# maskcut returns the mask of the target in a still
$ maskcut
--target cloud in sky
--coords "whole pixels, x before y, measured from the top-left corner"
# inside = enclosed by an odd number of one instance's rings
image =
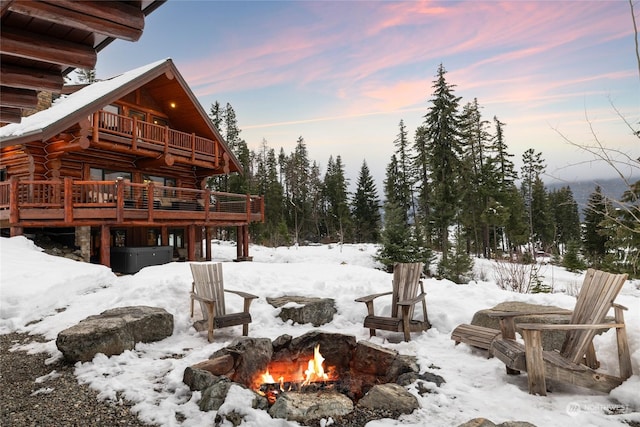
[[[442,63],[448,71],[447,78],[464,104],[476,97],[489,121],[496,114],[506,125],[514,147],[549,139],[549,128],[558,125],[570,127],[584,119],[585,105],[593,111],[612,109],[608,99],[614,98],[618,107],[637,121],[640,117],[637,66],[634,62],[633,30],[628,3],[620,1],[328,1],[241,2],[177,1],[168,2],[150,16],[140,43],[120,44],[116,55],[105,51],[108,67],[121,67],[107,76],[142,65],[148,56],[147,63],[162,57],[171,57],[207,111],[213,101],[230,102],[236,111],[244,137],[250,146],[260,144],[264,137],[274,148],[293,143],[301,136],[319,142],[318,151],[324,152],[333,142],[346,138],[357,146],[364,141],[378,148],[392,143],[400,119],[405,119],[411,135],[426,113],[438,64]],[[349,151],[349,144],[341,143],[342,150]],[[356,169],[360,161],[350,167]]]

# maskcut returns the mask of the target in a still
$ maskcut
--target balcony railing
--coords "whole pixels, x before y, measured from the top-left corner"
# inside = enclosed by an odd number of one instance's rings
[[[111,112],[100,110],[92,115],[91,120],[95,136],[99,133],[115,135],[123,138],[123,142],[133,149],[144,149],[166,154],[172,154],[190,158],[192,160],[213,160],[218,167],[219,145],[216,141],[201,137],[194,134],[178,131],[167,126],[163,126],[138,120],[139,119],[120,115]]]
[[[69,178],[55,181],[37,180],[19,180],[13,177],[9,182],[0,182],[0,219],[9,221],[10,226],[33,226],[50,223],[63,224],[85,223],[98,224],[102,221],[109,221],[123,224],[144,222],[151,223],[193,222],[207,225],[258,222],[264,220],[264,208],[263,199],[257,196],[156,185],[152,182],[142,184],[120,179],[113,181],[75,181]]]

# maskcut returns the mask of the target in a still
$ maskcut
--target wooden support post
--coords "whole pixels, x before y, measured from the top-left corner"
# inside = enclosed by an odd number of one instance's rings
[[[211,231],[210,227],[205,227],[205,241],[206,247],[205,251],[206,255],[206,260],[211,262],[212,258],[211,239]]]
[[[169,238],[168,227],[166,226],[162,226],[161,229],[161,244],[164,246],[168,246],[169,244]]]
[[[195,261],[195,242],[196,234],[195,225],[189,225],[187,228],[187,261]]]
[[[67,223],[73,223],[73,182],[72,178],[66,177],[64,179],[64,221]]]
[[[243,229],[243,260],[249,260],[249,229],[248,224],[242,227]]]
[[[101,229],[100,240],[100,263],[107,267],[111,267],[110,260],[110,242],[111,244],[110,227],[107,225],[102,225],[100,231]]]
[[[11,226],[10,229],[10,237],[20,236],[23,235],[23,228],[19,226]]]
[[[243,241],[242,243],[243,237],[243,233],[242,226],[237,226],[236,228],[237,240],[237,251],[236,258],[237,262],[242,260],[242,255]]]
[[[542,396],[546,396],[546,392],[545,369],[542,351],[541,331],[537,330],[524,329],[522,333],[525,343],[525,353],[529,391],[530,394],[537,394]]]

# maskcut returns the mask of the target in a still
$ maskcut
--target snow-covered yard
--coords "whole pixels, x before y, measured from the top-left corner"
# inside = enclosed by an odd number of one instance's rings
[[[215,342],[208,344],[205,333],[195,332],[189,314],[190,269],[187,263],[174,263],[146,268],[134,275],[118,277],[105,267],[47,255],[24,237],[0,238],[0,334],[15,331],[44,335],[48,340],[45,344],[29,344],[30,352],[48,352],[51,361],[62,357],[55,345],[57,334],[88,316],[119,306],[146,305],[161,307],[174,315],[174,332],[170,338],[151,344],[139,344],[136,349],[110,358],[98,354],[91,362],[76,364],[75,371],[78,379],[96,389],[104,399],[125,399],[135,403],[134,409],[142,420],[163,425],[199,426],[211,422],[212,414],[198,410],[199,392],[191,393],[182,380],[184,369],[203,360],[241,335],[241,327],[216,330]],[[572,295],[583,277],[550,265],[543,266],[541,272],[546,282],[553,285],[554,293],[531,295],[503,291],[495,284],[492,261],[475,260],[476,277],[484,279],[463,285],[432,279],[425,280],[429,315],[433,328],[421,334],[413,334],[411,342],[401,342],[402,334],[380,332],[372,341],[417,358],[422,370],[429,370],[445,378],[446,382],[432,393],[421,396],[414,390],[422,408],[397,420],[381,420],[368,423],[370,427],[401,425],[453,426],[477,417],[485,417],[496,423],[511,420],[527,421],[539,426],[611,426],[640,421],[640,282],[627,281],[616,302],[629,307],[626,318],[634,375],[621,386],[606,395],[564,385],[553,385],[553,392],[546,397],[528,395],[526,375],[506,376],[503,363],[496,359],[487,359],[466,345],[455,346],[449,335],[459,323],[468,323],[476,311],[507,301],[519,301],[573,308],[576,299]],[[277,310],[266,302],[266,296],[302,295],[334,298],[338,312],[331,323],[318,328],[325,331],[354,335],[358,341],[371,339],[362,325],[366,312],[365,304],[353,302],[356,297],[390,290],[391,275],[378,269],[373,257],[377,246],[366,244],[268,248],[254,245],[249,250],[254,262],[230,262],[235,256],[235,244],[217,241],[213,246],[214,261],[223,261],[225,287],[257,294],[261,298],[253,303],[249,336],[274,338],[284,334],[299,336],[311,330],[314,326],[285,323],[277,317]],[[240,393],[230,396],[221,410],[235,409],[244,414],[246,426],[298,425],[268,418],[267,412],[249,409]],[[595,338],[595,346],[603,368],[617,370],[615,335],[612,331]],[[241,310],[242,299],[229,298],[227,303],[234,310]],[[182,422],[176,421],[176,413],[181,414]]]

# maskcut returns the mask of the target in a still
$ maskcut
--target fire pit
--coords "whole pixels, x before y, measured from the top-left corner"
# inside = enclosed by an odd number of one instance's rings
[[[272,417],[302,422],[323,417],[344,415],[354,410],[354,405],[369,405],[367,398],[373,388],[385,386],[381,390],[394,395],[393,399],[386,397],[378,397],[382,403],[376,401],[375,405],[385,405],[404,400],[407,405],[397,413],[410,412],[418,407],[417,399],[396,382],[407,384],[421,378],[415,358],[401,355],[395,351],[366,341],[356,342],[354,336],[314,331],[296,338],[284,335],[273,341],[265,338],[241,338],[231,345],[216,352],[207,360],[184,370],[184,381],[193,390],[201,390],[204,394],[199,406],[204,410],[217,410],[225,399],[218,398],[213,404],[204,397],[214,394],[219,397],[220,391],[213,393],[209,389],[229,388],[232,382],[253,390],[256,396],[254,407],[268,410]]]

